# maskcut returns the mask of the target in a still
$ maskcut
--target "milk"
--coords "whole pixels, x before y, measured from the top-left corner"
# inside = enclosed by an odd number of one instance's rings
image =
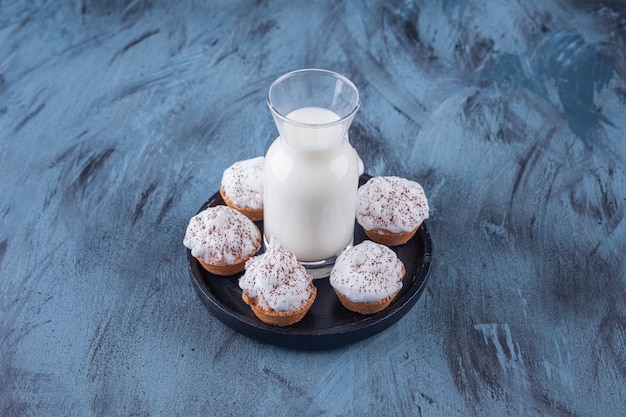
[[[317,107],[306,107],[293,110],[286,118],[297,123],[288,123],[280,129],[281,134],[267,150],[264,169],[264,230],[266,242],[273,236],[301,262],[316,262],[326,260],[335,256],[352,243],[354,230],[359,170],[357,153],[347,140],[347,127],[333,111]]]
[[[303,107],[290,112],[286,118],[299,123],[295,124],[283,124],[283,128],[281,134],[288,142],[302,150],[318,150],[327,148],[340,141],[346,133],[344,124],[338,123],[326,125],[333,122],[339,121],[340,117],[332,111],[324,108],[316,107]]]

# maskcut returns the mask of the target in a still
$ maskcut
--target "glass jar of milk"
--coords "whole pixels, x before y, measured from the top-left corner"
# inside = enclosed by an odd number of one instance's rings
[[[328,275],[336,257],[353,242],[360,159],[349,142],[347,132],[360,104],[358,90],[350,80],[334,72],[317,69],[305,69],[288,73],[277,79],[270,87],[267,98],[279,135],[267,151],[264,170],[264,236],[266,243],[273,237],[294,254],[316,279]]]

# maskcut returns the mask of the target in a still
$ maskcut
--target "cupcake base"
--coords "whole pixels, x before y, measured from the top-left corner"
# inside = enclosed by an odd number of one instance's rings
[[[297,310],[289,311],[277,311],[259,306],[256,298],[249,297],[245,290],[242,293],[242,298],[245,303],[249,305],[258,319],[267,324],[283,327],[294,324],[302,320],[312,305],[317,295],[317,288],[311,283],[312,290],[311,294],[305,305]]]
[[[368,238],[377,243],[383,244],[387,246],[398,246],[407,243],[415,234],[419,228],[419,226],[410,232],[393,233],[386,230],[380,229],[368,230],[364,228],[364,231]]]
[[[241,261],[233,264],[223,265],[214,265],[208,264],[201,260],[196,258],[203,268],[209,272],[215,275],[224,276],[228,276],[236,274],[243,271],[245,267],[246,260]]]
[[[336,290],[334,290],[342,305],[349,310],[365,315],[377,313],[383,310],[388,307],[391,302],[395,297],[399,291],[383,299],[375,301],[369,302],[355,302],[351,300],[341,293]]]

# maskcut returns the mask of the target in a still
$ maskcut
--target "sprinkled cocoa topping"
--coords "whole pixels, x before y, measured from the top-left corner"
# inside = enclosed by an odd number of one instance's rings
[[[380,244],[367,240],[343,252],[337,259],[329,279],[330,283],[335,289],[354,302],[368,302],[381,300],[397,292],[402,286],[403,270],[404,266],[393,250]]]
[[[213,265],[228,265],[248,258],[256,252],[260,244],[261,236],[260,232],[254,223],[236,210],[226,206],[214,206],[202,211],[192,218],[189,222],[183,242],[186,247],[191,250],[191,254],[195,257]]]
[[[235,204],[239,207],[244,208],[259,209],[263,207],[263,175],[264,157],[260,156],[255,158],[236,162],[225,170],[222,177],[221,185],[224,189],[225,195]]]
[[[429,217],[429,206],[422,186],[418,183],[404,178],[391,176],[380,176],[372,178],[358,190],[357,221],[367,230],[383,229],[393,233],[410,232],[416,229],[423,221]]]
[[[278,311],[289,311],[296,310],[304,306],[310,298],[312,290],[311,283],[313,278],[296,259],[294,255],[283,247],[276,239],[272,238],[265,253],[246,261],[246,271],[239,281],[239,285],[250,297],[255,298],[260,306]]]

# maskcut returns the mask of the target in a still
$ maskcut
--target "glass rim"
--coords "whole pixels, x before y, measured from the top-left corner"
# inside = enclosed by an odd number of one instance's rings
[[[273,114],[277,116],[282,120],[286,122],[300,127],[313,128],[326,128],[341,124],[347,119],[353,117],[360,107],[360,94],[355,84],[348,78],[336,72],[330,70],[315,68],[305,68],[288,72],[280,76],[271,84],[266,96],[266,100]],[[328,75],[343,82],[351,88],[356,94],[356,102],[353,109],[345,116],[335,121],[323,123],[307,123],[294,120],[289,118],[278,110],[273,104],[270,95],[277,84],[289,78],[291,78],[302,73],[318,73]]]

